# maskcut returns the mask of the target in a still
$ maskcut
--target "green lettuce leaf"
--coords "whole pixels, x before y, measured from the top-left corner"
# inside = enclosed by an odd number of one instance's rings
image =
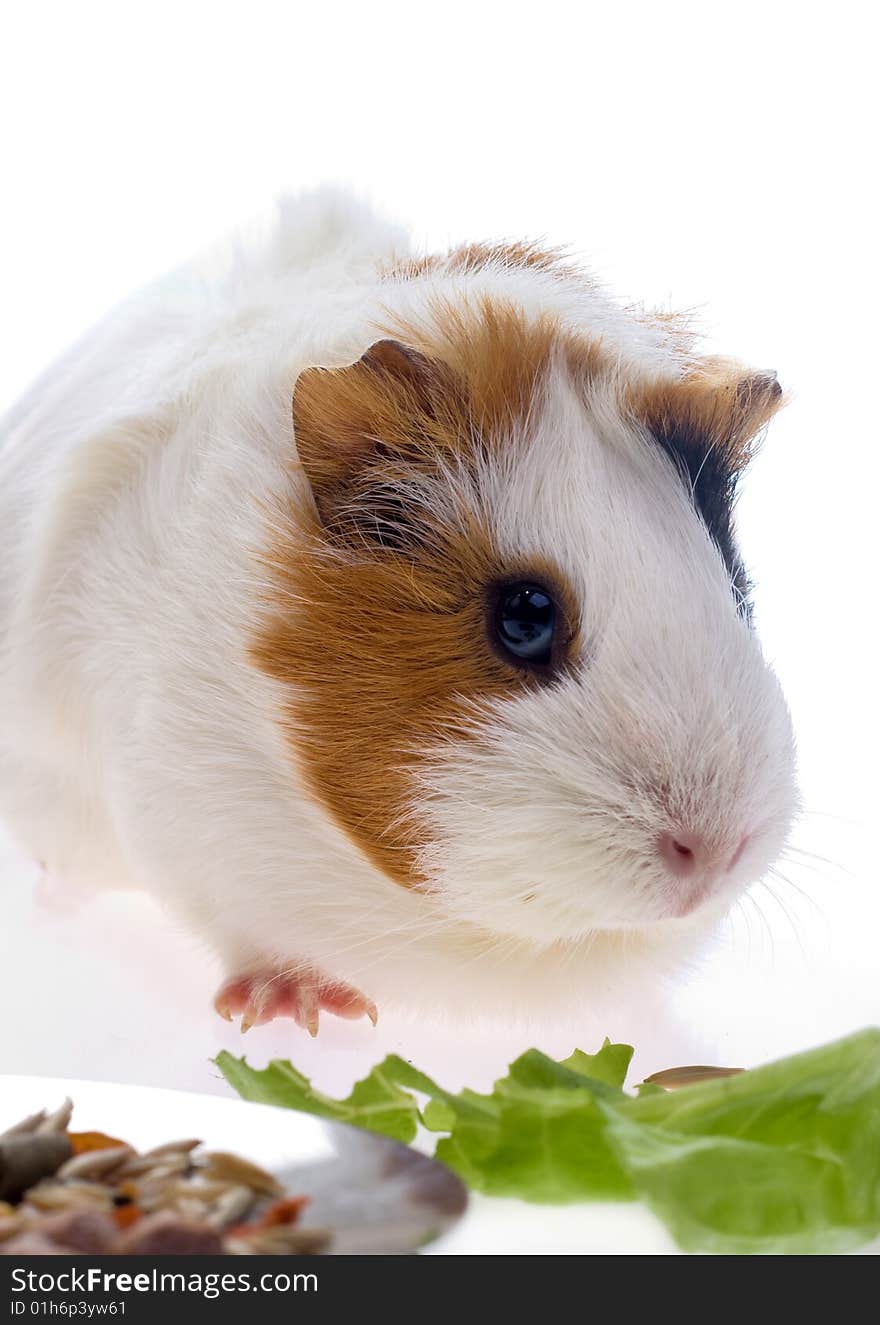
[[[611,1044],[607,1040],[597,1055],[587,1055],[578,1051],[559,1063],[536,1050],[529,1050],[510,1065],[507,1076],[496,1081],[492,1096],[479,1097],[468,1091],[457,1099],[466,1099],[469,1112],[457,1115],[449,1137],[437,1142],[436,1156],[453,1167],[471,1186],[489,1195],[522,1197],[537,1202],[561,1203],[588,1200],[632,1200],[633,1188],[606,1136],[606,1121],[597,1101],[622,1099],[622,1086],[633,1050],[628,1046]],[[479,1101],[483,1112],[477,1118],[469,1110]],[[444,1099],[446,1106],[456,1109],[455,1100]]]
[[[351,1123],[407,1143],[416,1137],[419,1118],[419,1108],[413,1096],[397,1086],[381,1063],[364,1080],[357,1082],[346,1100],[335,1100],[315,1090],[307,1078],[286,1061],[274,1060],[263,1070],[253,1069],[244,1058],[239,1059],[222,1050],[214,1061],[230,1084],[245,1100],[289,1108],[333,1120]]]
[[[261,1072],[224,1051],[215,1061],[227,1079],[244,1097],[346,1121],[410,1142],[420,1124],[439,1135],[435,1153],[477,1191],[541,1202],[642,1199],[659,1215],[685,1250],[724,1253],[824,1253],[849,1249],[880,1234],[880,1030],[867,1030],[846,1039],[736,1076],[702,1082],[674,1092],[642,1087],[636,1097],[622,1090],[633,1049],[607,1041],[595,1055],[576,1051],[558,1062],[532,1048],[515,1061],[489,1094],[449,1092],[401,1058],[389,1055],[341,1101],[320,1094],[288,1063],[277,1061]]]
[[[744,1073],[666,1094],[651,1094],[621,1101],[616,1109],[604,1109],[610,1143],[618,1153],[639,1195],[663,1218],[683,1248],[706,1251],[826,1253],[845,1250],[880,1234],[880,1030],[870,1029],[840,1041]]]

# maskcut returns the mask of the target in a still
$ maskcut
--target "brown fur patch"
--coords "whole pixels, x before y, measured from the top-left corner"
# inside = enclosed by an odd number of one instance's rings
[[[585,388],[597,379],[612,380],[615,365],[597,340],[564,327],[559,319],[548,313],[530,320],[515,303],[482,297],[458,305],[441,298],[434,299],[424,323],[401,323],[388,329],[446,366],[456,380],[463,385],[469,426],[490,443],[505,442],[513,431],[525,421],[540,402],[542,386],[553,363],[565,364]]]
[[[489,268],[538,270],[586,281],[587,277],[566,261],[564,250],[556,248],[546,248],[534,241],[505,242],[481,242],[458,246],[443,254],[406,259],[387,269],[386,275],[394,279],[409,280],[440,272],[457,273],[471,273]]]
[[[734,472],[743,470],[751,457],[755,440],[784,403],[783,392],[773,372],[753,372],[733,360],[707,357],[696,362],[682,380],[642,385],[625,393],[625,400],[635,417],[658,437],[681,435],[703,449],[718,448]]]

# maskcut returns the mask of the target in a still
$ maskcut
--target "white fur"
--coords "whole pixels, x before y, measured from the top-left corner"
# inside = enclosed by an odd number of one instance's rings
[[[0,809],[20,838],[52,871],[96,883],[147,888],[212,946],[230,973],[308,959],[382,1003],[522,1008],[571,1000],[643,956],[677,955],[736,891],[770,865],[786,834],[794,802],[791,735],[784,703],[752,635],[737,615],[722,563],[667,461],[597,400],[588,412],[560,374],[505,462],[458,486],[458,498],[479,507],[511,557],[554,556],[581,598],[587,652],[570,681],[478,712],[481,742],[438,743],[415,812],[433,825],[430,895],[403,890],[376,871],[304,791],[278,723],[285,696],[246,659],[265,587],[257,555],[268,539],[267,514],[291,481],[291,389],[303,367],[353,362],[391,316],[420,317],[437,292],[456,302],[489,293],[515,301],[531,315],[548,310],[604,339],[627,376],[676,377],[683,352],[661,328],[624,311],[589,284],[506,267],[388,283],[378,271],[408,252],[400,234],[342,196],[322,194],[284,203],[275,225],[160,282],[113,313],[39,383],[4,422],[0,456]],[[754,834],[741,866],[693,921],[672,920],[671,884],[656,860],[655,836],[685,817],[722,846]]]

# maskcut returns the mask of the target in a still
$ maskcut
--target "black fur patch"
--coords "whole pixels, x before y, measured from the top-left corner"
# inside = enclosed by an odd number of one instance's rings
[[[737,492],[737,473],[720,447],[707,442],[698,432],[680,424],[671,424],[654,429],[652,435],[679,471],[697,512],[722,556],[730,577],[732,590],[740,613],[748,619],[751,615],[750,593],[752,586],[736,545],[733,524],[733,513]]]

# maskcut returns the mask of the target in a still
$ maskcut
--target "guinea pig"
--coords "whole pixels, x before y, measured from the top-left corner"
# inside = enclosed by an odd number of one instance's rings
[[[31,854],[63,879],[145,889],[208,945],[223,967],[217,1010],[246,1027],[286,1015],[314,1034],[321,1010],[357,1019],[389,1004],[430,1011],[572,1009],[646,960],[675,967],[782,851],[797,805],[791,718],[750,622],[749,583],[733,533],[736,483],[782,398],[776,375],[700,354],[683,318],[622,306],[561,255],[531,244],[467,245],[440,256],[414,256],[402,234],[347,197],[323,192],[282,203],[272,224],[168,277],[113,312],[38,383],[4,421],[0,464],[0,811]]]

